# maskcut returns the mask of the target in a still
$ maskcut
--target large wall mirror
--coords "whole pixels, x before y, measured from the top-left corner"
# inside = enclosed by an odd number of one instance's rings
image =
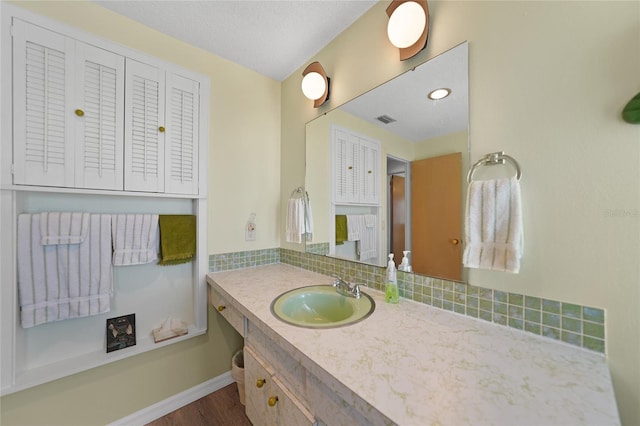
[[[386,267],[388,253],[394,253],[394,259],[399,267],[404,251],[409,251],[408,260],[414,273],[456,281],[464,281],[462,264],[463,204],[466,172],[469,166],[468,44],[464,42],[306,124],[306,168],[305,185],[313,210],[314,231],[306,244],[306,251]],[[430,99],[429,95],[434,89],[449,89],[449,96],[438,100]]]

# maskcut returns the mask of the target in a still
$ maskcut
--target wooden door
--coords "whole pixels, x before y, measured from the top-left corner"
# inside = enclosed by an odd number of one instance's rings
[[[391,175],[390,187],[391,201],[390,205],[391,237],[391,252],[394,253],[394,260],[397,266],[401,262],[403,249],[404,251],[406,247],[405,240],[405,207],[406,203],[405,190],[405,178],[397,175]]]
[[[411,254],[413,271],[425,275],[459,281],[462,277],[462,199],[461,152],[447,155],[415,161],[411,163],[412,255]]]

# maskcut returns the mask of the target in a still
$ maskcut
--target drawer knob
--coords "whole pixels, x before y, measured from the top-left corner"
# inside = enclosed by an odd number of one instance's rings
[[[459,239],[455,239],[455,238],[449,241],[454,245],[456,245],[460,244],[460,240]]]
[[[164,133],[165,131],[165,127],[161,126],[160,126],[158,130],[159,130],[160,133]]]
[[[262,388],[264,385],[266,381],[265,379],[258,379],[256,383],[257,388]]]
[[[226,309],[226,306],[222,305],[219,305],[217,308],[218,311],[221,312]]]
[[[85,113],[84,112],[84,111],[80,109],[76,109],[75,112],[75,114],[79,117],[83,117]]]
[[[270,407],[274,407],[278,401],[278,397],[277,396],[273,396],[268,399],[268,404]]]

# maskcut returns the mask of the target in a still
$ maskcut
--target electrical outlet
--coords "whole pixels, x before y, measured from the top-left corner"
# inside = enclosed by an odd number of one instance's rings
[[[252,213],[249,218],[249,219],[246,224],[245,229],[245,241],[255,241],[256,239],[256,232],[255,213]]]

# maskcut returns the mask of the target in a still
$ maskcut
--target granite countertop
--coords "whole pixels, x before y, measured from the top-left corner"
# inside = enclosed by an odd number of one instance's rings
[[[328,374],[396,424],[485,425],[575,425],[580,424],[613,425],[620,424],[611,380],[605,357],[600,354],[521,331],[460,315],[404,299],[397,305],[384,303],[384,293],[368,288],[362,289],[376,301],[376,311],[362,322],[336,329],[307,329],[285,324],[270,313],[270,301],[285,291],[307,285],[330,284],[333,278],[284,264],[272,265],[208,274],[207,282],[231,298],[230,302],[245,316],[276,341],[286,342],[298,351],[303,365],[317,375]]]

